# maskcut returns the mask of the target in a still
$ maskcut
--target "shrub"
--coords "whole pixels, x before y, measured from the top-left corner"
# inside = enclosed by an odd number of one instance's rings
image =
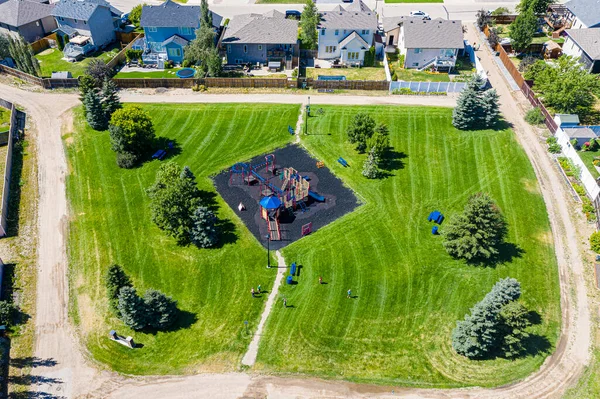
[[[182,67],[187,68],[191,66],[192,64],[190,60],[184,60],[182,63]]]
[[[139,50],[127,49],[125,53],[127,62],[129,62],[132,60],[137,60],[141,59],[143,51],[141,50]]]
[[[585,142],[582,147],[582,151],[586,151],[590,150],[590,142]]]
[[[0,303],[0,325],[4,325],[8,326],[12,325],[12,324],[16,309],[12,303],[6,300],[2,300]]]
[[[594,159],[592,163],[593,163],[594,166],[600,166],[600,160],[596,159]]]
[[[595,252],[599,254],[600,254],[600,231],[595,231],[597,232],[592,233],[589,239],[590,241],[590,248]]]
[[[125,169],[129,169],[134,168],[137,164],[139,160],[139,157],[134,154],[130,152],[117,152],[116,157],[116,162],[119,167]]]
[[[546,139],[546,143],[550,145],[556,143],[557,143],[557,138],[554,136],[550,136]]]
[[[582,210],[585,215],[588,222],[592,222],[596,221],[596,216],[595,209],[590,199],[586,196],[582,197],[581,196],[582,202]]]
[[[577,183],[573,183],[572,186],[573,188],[580,197],[582,197],[586,195],[586,191],[585,191],[584,187]]]
[[[490,28],[490,33],[487,39],[490,46],[494,51],[500,42],[500,38],[496,30],[496,28]]]
[[[298,76],[298,68],[295,68],[292,72],[291,76],[293,77],[291,78],[297,78]]]
[[[579,150],[580,148],[579,144],[578,143],[577,139],[572,139],[571,138],[570,143],[573,147],[574,149]]]
[[[496,16],[505,15],[509,14],[509,9],[505,7],[497,7],[493,12],[492,10],[491,15]]]
[[[523,57],[523,58],[519,64],[518,69],[521,72],[526,72],[529,68],[531,66],[536,63],[539,59],[539,58],[531,56],[527,56]]]
[[[111,147],[116,153],[130,153],[139,158],[144,154],[151,149],[155,138],[155,132],[151,118],[147,111],[136,105],[129,105],[125,107],[117,110],[112,115],[109,126]]]
[[[560,144],[556,143],[555,143],[548,145],[548,151],[553,154],[557,154],[561,152],[562,152],[562,148]]]
[[[545,122],[545,117],[541,111],[538,107],[534,107],[527,112],[525,116],[525,119],[529,124],[534,125],[539,125]]]

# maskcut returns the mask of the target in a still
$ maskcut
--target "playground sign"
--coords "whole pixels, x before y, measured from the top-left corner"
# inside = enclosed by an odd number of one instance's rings
[[[302,237],[311,233],[312,231],[312,222],[309,223],[302,226],[302,228],[301,232]]]

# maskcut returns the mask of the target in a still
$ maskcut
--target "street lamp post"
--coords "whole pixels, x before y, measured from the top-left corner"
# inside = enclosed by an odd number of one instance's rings
[[[305,135],[307,135],[308,126],[308,122],[310,115],[310,96],[308,96],[308,103],[306,107],[306,116],[305,131]]]
[[[268,234],[266,235],[267,241],[267,250],[268,248],[267,255],[267,268],[270,268],[270,234]]]

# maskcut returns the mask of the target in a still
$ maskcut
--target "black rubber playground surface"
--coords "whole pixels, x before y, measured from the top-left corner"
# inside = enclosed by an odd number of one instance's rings
[[[292,144],[271,153],[275,155],[276,175],[264,168],[258,170],[260,175],[279,188],[282,184],[279,173],[283,168],[291,167],[297,170],[300,175],[310,177],[310,190],[326,198],[324,202],[316,201],[310,197],[306,202],[306,212],[298,209],[292,214],[285,212],[280,216],[281,241],[271,241],[271,249],[279,249],[301,238],[303,225],[312,223],[312,233],[316,231],[355,209],[358,205],[357,199],[351,190],[343,185],[342,181],[335,176],[327,167],[318,168],[316,159],[311,156],[304,148]],[[262,197],[260,184],[247,185],[243,181],[241,175],[235,173],[230,180],[230,172],[228,168],[213,178],[217,191],[234,211],[242,220],[255,237],[265,246],[267,245],[268,224],[260,216],[259,202]],[[252,165],[264,163],[266,153],[247,162]],[[239,211],[238,206],[241,202],[246,210]]]

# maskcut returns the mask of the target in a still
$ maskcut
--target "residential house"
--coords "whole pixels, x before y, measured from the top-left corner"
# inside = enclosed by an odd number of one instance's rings
[[[461,21],[437,19],[433,20],[425,20],[407,19],[399,23],[399,29],[388,31],[398,35],[398,39],[392,39],[392,45],[397,47],[400,53],[404,55],[404,67],[422,70],[429,67],[433,67],[437,69],[451,70],[455,65],[457,57],[464,48],[464,39]],[[387,43],[392,38],[388,36]]]
[[[585,69],[592,73],[600,73],[600,27],[596,28],[570,29],[565,31],[568,34],[562,49],[563,53],[577,58]]]
[[[140,24],[144,29],[144,38],[142,42],[136,43],[136,47],[140,46],[145,52],[143,59],[145,63],[157,63],[160,68],[166,59],[178,64],[182,63],[184,56],[184,49],[188,43],[196,38],[196,31],[200,26],[200,15],[201,11],[199,6],[186,6],[167,0],[163,4],[154,6],[150,5],[143,6]],[[213,28],[218,29],[221,24],[222,17],[212,12],[212,20]]]
[[[423,19],[407,16],[395,16],[393,17],[382,17],[382,24],[385,35],[385,51],[388,53],[394,53],[398,47],[398,43],[400,38],[402,24],[410,20],[418,21]]]
[[[272,68],[277,68],[282,66],[287,69],[291,69],[297,66],[299,53],[298,36],[298,21],[291,19],[286,19],[283,13],[273,10],[263,14],[247,14],[234,16],[225,30],[221,43],[225,47],[227,60],[227,64],[242,64],[246,63],[268,65]]]
[[[365,53],[374,45],[374,35],[378,26],[378,21],[376,13],[370,9],[360,0],[356,0],[346,7],[338,6],[331,11],[321,13],[318,28],[318,59],[338,59],[342,65],[363,65]]]
[[[64,54],[68,58],[76,58],[98,49],[103,48],[116,40],[115,29],[119,28],[121,12],[112,6],[105,0],[60,0],[53,9],[52,14],[55,18],[58,25],[57,33],[68,38],[70,43],[65,46]]]
[[[566,16],[568,22],[569,20],[571,24],[571,29],[580,29],[600,27],[600,0],[571,0],[564,4],[569,11]]]
[[[57,25],[51,13],[55,5],[44,4],[37,1],[25,0],[8,0],[0,4],[0,34],[10,34],[23,36],[26,41],[33,42],[42,38],[56,29]]]

